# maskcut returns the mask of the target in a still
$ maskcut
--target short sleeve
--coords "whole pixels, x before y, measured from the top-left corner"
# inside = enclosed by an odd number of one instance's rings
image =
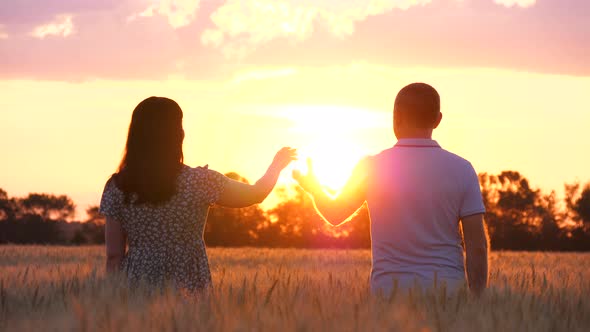
[[[485,213],[485,206],[484,206],[478,177],[476,172],[471,164],[468,164],[465,171],[464,176],[465,183],[463,197],[459,213],[459,217],[462,218],[472,215]]]
[[[199,167],[194,169],[196,172],[193,177],[193,184],[194,188],[200,197],[199,199],[209,205],[215,204],[223,192],[229,179],[224,175],[205,166],[206,167]]]
[[[103,215],[107,217],[119,218],[122,205],[123,195],[121,191],[116,187],[115,181],[111,178],[106,184],[104,188],[100,203],[99,212]]]

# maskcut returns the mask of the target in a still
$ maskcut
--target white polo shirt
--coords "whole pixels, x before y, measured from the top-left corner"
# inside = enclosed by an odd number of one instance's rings
[[[371,287],[373,291],[390,292],[396,279],[399,288],[411,288],[416,282],[425,287],[431,287],[436,279],[440,286],[445,281],[450,288],[455,288],[465,282],[464,259],[459,230],[459,220],[464,217],[485,212],[477,175],[471,164],[466,160],[441,148],[436,141],[428,139],[400,139],[394,147],[366,159],[363,167],[367,173],[367,200],[371,221],[372,258]]]

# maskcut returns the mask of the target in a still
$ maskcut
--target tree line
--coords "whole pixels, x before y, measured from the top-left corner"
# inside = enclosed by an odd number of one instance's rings
[[[578,183],[566,184],[564,198],[558,201],[555,192],[546,193],[532,187],[527,179],[518,172],[506,171],[496,175],[484,173],[479,175],[492,249],[499,250],[546,250],[585,251],[590,250],[590,183],[583,186]],[[363,206],[347,223],[339,227],[333,227],[325,223],[315,211],[312,200],[298,187],[277,189],[282,200],[274,208],[265,211],[258,206],[236,209],[213,206],[210,210],[204,236],[207,246],[293,247],[298,248],[370,248],[370,223],[367,207]],[[87,210],[87,219],[83,221],[72,221],[76,204],[66,195],[41,194],[33,193],[21,198],[10,196],[0,188],[0,243],[31,244],[104,244],[104,219],[95,205]],[[228,177],[248,183],[246,179],[235,173],[227,173]]]

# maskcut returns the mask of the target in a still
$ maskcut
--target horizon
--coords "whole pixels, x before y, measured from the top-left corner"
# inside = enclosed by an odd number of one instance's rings
[[[90,205],[98,205],[105,181],[115,170],[122,155],[132,110],[140,101],[152,95],[174,98],[184,111],[185,163],[193,167],[206,165],[222,173],[235,171],[252,182],[262,175],[277,150],[283,146],[299,148],[301,157],[314,159],[321,182],[338,189],[361,156],[374,154],[395,144],[392,126],[393,102],[398,91],[407,84],[420,81],[433,85],[440,93],[443,121],[432,137],[445,148],[469,160],[480,174],[514,170],[526,176],[534,187],[561,194],[565,183],[590,181],[590,138],[590,100],[590,64],[585,61],[590,48],[586,40],[590,25],[583,12],[590,12],[590,2],[568,0],[559,3],[539,0],[429,0],[338,3],[330,1],[285,1],[280,4],[267,0],[256,6],[253,2],[219,1],[108,1],[96,3],[53,0],[29,10],[34,2],[0,3],[0,94],[1,98],[0,145],[4,157],[0,166],[0,186],[12,196],[23,196],[31,192],[66,194],[78,205],[77,217]],[[282,176],[279,185],[292,185],[289,168]]]

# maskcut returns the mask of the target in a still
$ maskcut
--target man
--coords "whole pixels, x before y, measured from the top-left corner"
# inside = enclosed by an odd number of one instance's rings
[[[315,176],[310,160],[308,174],[304,175],[297,171],[292,174],[300,186],[312,196],[317,210],[325,220],[334,225],[342,224],[367,201],[371,220],[372,259],[371,286],[373,292],[389,293],[394,286],[404,289],[411,288],[417,283],[424,287],[446,284],[447,289],[453,290],[465,283],[465,267],[469,288],[478,295],[487,287],[488,273],[488,241],[483,216],[485,211],[480,190],[477,174],[469,162],[441,148],[432,137],[432,132],[441,123],[440,98],[435,88],[423,83],[414,83],[403,88],[397,95],[394,106],[394,131],[398,141],[394,147],[360,161],[341,193],[335,199],[325,192]],[[466,251],[465,264],[461,242],[461,227]]]

